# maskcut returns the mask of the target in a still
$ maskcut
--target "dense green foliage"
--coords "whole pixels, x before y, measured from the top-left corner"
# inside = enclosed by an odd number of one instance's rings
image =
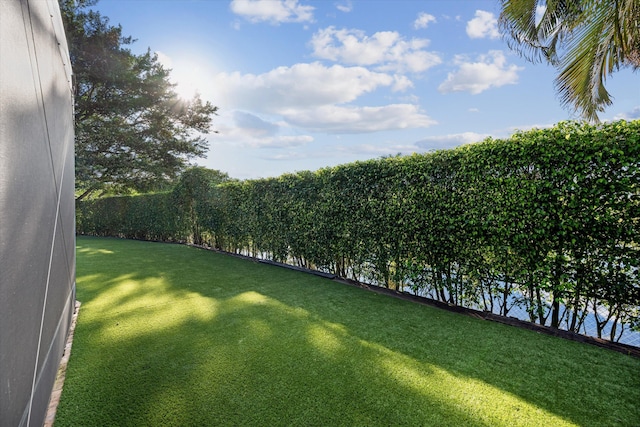
[[[135,239],[176,242],[190,241],[199,244],[212,237],[207,231],[211,229],[211,222],[217,212],[213,205],[214,193],[217,185],[231,180],[226,173],[201,167],[193,167],[184,171],[172,191],[159,193],[101,198],[91,200],[77,201],[76,206],[77,229],[80,233],[101,236],[117,236]]]
[[[640,359],[599,348],[384,296],[315,276],[185,246],[112,239],[78,237],[77,244],[77,298],[82,302],[62,396],[55,420],[55,426],[451,426],[487,427],[548,426],[632,426],[640,419]]]
[[[594,311],[599,337],[608,324],[610,340],[619,337],[621,322],[637,324],[640,299],[640,121],[620,121],[596,126],[562,123],[553,128],[516,133],[508,140],[493,140],[429,154],[387,158],[265,179],[226,183],[192,196],[207,207],[197,217],[197,228],[187,222],[183,204],[169,202],[175,195],[107,199],[79,204],[78,224],[80,233],[169,240],[187,240],[207,243],[217,248],[333,272],[341,276],[426,295],[453,304],[468,306],[508,315],[515,304],[525,309],[531,321],[580,332],[588,312]],[[158,224],[169,224],[166,234],[160,237]],[[139,208],[149,202],[149,211]]]
[[[187,101],[178,97],[170,80],[170,73],[149,50],[143,55],[134,55],[128,47],[135,40],[122,36],[122,27],[109,25],[109,19],[89,9],[98,0],[59,0],[75,79],[76,190],[80,199],[98,190],[114,193],[125,193],[132,190],[148,191],[161,186],[187,167],[190,159],[203,156],[208,149],[204,135],[210,131],[212,117],[218,109],[210,103],[203,101],[197,96]]]
[[[189,231],[188,224],[176,212],[174,201],[169,192],[136,196],[122,196],[98,199],[90,201],[77,202],[76,223],[77,228],[81,233],[102,236],[122,236],[126,238],[165,241],[185,241]]]

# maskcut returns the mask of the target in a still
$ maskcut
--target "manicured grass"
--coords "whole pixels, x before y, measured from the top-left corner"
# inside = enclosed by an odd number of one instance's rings
[[[452,313],[372,293],[302,273],[183,246],[120,240],[78,237],[77,256],[77,299],[83,302],[55,426],[119,426],[302,425],[335,426],[340,425],[503,426],[627,426],[640,425],[640,360],[607,350]]]

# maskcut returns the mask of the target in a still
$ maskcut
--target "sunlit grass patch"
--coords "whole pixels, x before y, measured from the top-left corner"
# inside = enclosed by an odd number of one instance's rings
[[[330,280],[184,246],[106,239],[78,238],[78,299],[83,303],[56,425],[164,425],[383,425],[492,426],[633,425],[640,417],[640,360],[590,346],[467,317],[341,285]]]

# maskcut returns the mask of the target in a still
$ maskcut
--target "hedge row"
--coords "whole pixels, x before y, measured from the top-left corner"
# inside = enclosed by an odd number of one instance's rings
[[[226,250],[327,271],[341,276],[429,296],[438,300],[508,315],[515,305],[524,308],[533,322],[580,332],[587,316],[595,316],[599,337],[607,326],[610,340],[618,339],[623,325],[639,325],[640,294],[640,121],[621,121],[595,126],[566,122],[551,128],[517,133],[507,140],[487,139],[481,143],[420,155],[385,158],[272,178],[211,185],[198,178],[168,194],[104,199],[78,204],[78,229],[80,233],[175,241],[192,240]]]

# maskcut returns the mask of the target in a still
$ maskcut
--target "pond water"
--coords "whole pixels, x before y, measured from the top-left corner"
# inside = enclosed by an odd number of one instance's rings
[[[629,325],[624,325],[618,324],[616,332],[616,342],[634,346],[640,347],[640,331],[632,331]],[[521,293],[514,291],[508,298],[508,307],[512,307],[507,315],[516,318],[520,320],[529,321],[529,315],[524,307],[516,302],[523,299]],[[588,336],[597,337],[597,330],[594,312],[589,310],[580,329],[579,333]],[[411,290],[410,286],[405,286],[404,291],[419,296],[435,299],[435,294],[427,291],[421,291],[415,292]],[[608,340],[610,335],[613,322],[609,321],[602,331],[602,338]],[[241,253],[242,255],[249,256],[259,259],[270,259],[269,254],[252,254],[247,251]],[[378,286],[381,285],[373,280],[367,279],[364,275],[358,278],[360,282]],[[494,307],[493,314],[500,314],[498,300],[494,298]],[[464,305],[465,307],[482,311],[484,307],[477,305]],[[599,310],[600,318],[607,315],[606,309],[600,306]],[[560,324],[560,329],[568,329],[566,320]],[[562,304],[560,308],[561,313],[565,312],[566,307]],[[289,265],[294,265],[293,260],[289,260]],[[353,272],[348,270],[348,275],[352,276]],[[320,268],[319,271],[330,272]],[[550,322],[547,318],[547,327]],[[491,298],[486,294],[487,299]]]

